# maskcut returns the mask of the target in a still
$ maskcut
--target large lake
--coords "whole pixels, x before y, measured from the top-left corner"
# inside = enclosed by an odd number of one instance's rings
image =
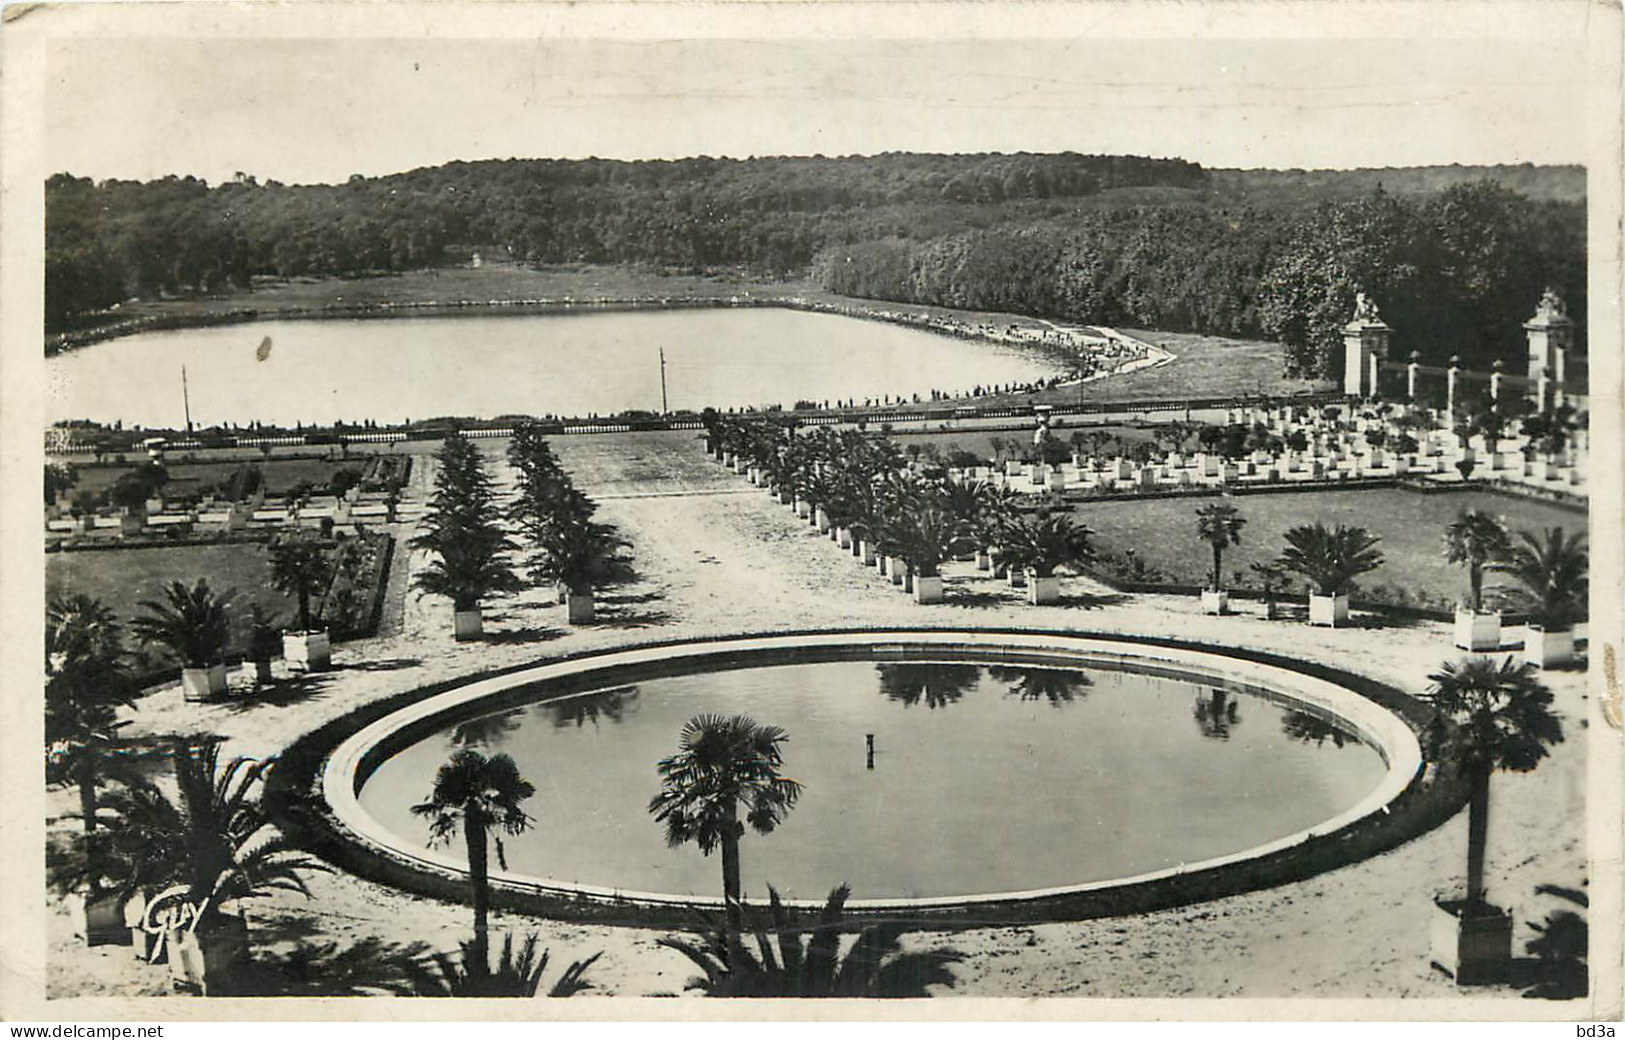
[[[1130,876],[1240,851],[1315,826],[1356,805],[1382,781],[1386,767],[1378,752],[1336,727],[1242,690],[1119,670],[846,661],[751,668],[675,677],[528,706],[447,727],[385,760],[360,790],[361,806],[397,834],[427,844],[427,826],[410,808],[430,795],[436,769],[459,747],[511,754],[537,791],[525,806],[538,825],[504,841],[509,868],[519,873],[626,890],[713,895],[720,887],[720,863],[689,845],[673,850],[646,806],[660,786],[655,763],[676,751],[680,728],[694,715],[746,713],[789,732],[783,773],[805,784],[802,798],[777,832],[743,838],[741,861],[746,890],[759,898],[769,883],[797,898],[818,899],[844,881],[859,898],[917,897],[1024,890]],[[866,763],[866,733],[876,738],[873,769]]]
[[[201,427],[227,422],[329,423],[335,420],[393,422],[452,415],[490,418],[506,414],[582,416],[661,407],[659,351],[665,349],[668,402],[671,410],[832,400],[967,391],[974,386],[1036,380],[1056,371],[1042,360],[986,344],[879,322],[775,308],[750,308],[509,316],[277,321],[138,334],[48,358],[48,419],[122,420],[126,425],[181,427],[184,422],[181,370],[185,366],[193,421]],[[265,361],[256,360],[257,349],[268,337],[272,346]]]

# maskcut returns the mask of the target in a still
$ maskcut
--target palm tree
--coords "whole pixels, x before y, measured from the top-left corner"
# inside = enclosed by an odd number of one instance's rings
[[[1544,667],[1568,663],[1573,653],[1572,625],[1585,615],[1589,584],[1589,555],[1584,532],[1569,538],[1562,527],[1551,527],[1538,536],[1529,531],[1522,531],[1506,556],[1487,565],[1487,569],[1513,577],[1521,587],[1521,605],[1529,616],[1529,632],[1525,642],[1525,657]]]
[[[465,839],[473,896],[474,934],[469,963],[471,969],[488,965],[488,917],[490,896],[487,837],[493,827],[513,836],[526,830],[532,819],[520,806],[536,792],[534,786],[522,777],[511,755],[499,754],[489,757],[467,747],[453,753],[449,760],[438,769],[429,799],[412,807],[412,813],[430,820],[431,844],[448,841],[461,826]],[[505,851],[499,835],[493,835],[499,865],[506,870]]]
[[[272,587],[278,591],[296,598],[301,633],[314,630],[310,599],[323,593],[333,575],[333,569],[323,546],[317,539],[302,535],[287,535],[277,539],[270,546],[272,577]]]
[[[1368,533],[1364,528],[1338,525],[1332,530],[1317,523],[1290,528],[1284,535],[1288,544],[1278,561],[1284,569],[1301,574],[1312,583],[1310,606],[1312,622],[1336,625],[1346,614],[1346,603],[1339,603],[1353,579],[1380,567],[1385,559],[1377,547],[1381,538]],[[1329,607],[1317,604],[1316,597],[1330,599]],[[1326,612],[1317,617],[1317,607]]]
[[[125,668],[119,630],[111,611],[99,601],[81,594],[54,597],[48,605],[46,623],[47,653],[45,700],[45,738],[52,763],[77,784],[83,828],[87,834],[97,828],[99,770],[124,723],[116,717],[120,708],[133,707],[136,685]],[[96,863],[91,863],[92,890],[97,889]],[[87,855],[95,859],[94,849],[87,849]]]
[[[1548,755],[1547,746],[1563,741],[1560,719],[1551,711],[1552,693],[1537,679],[1534,668],[1508,657],[1499,663],[1487,656],[1470,656],[1458,662],[1448,662],[1428,678],[1432,686],[1423,696],[1440,714],[1429,735],[1430,751],[1442,761],[1450,761],[1470,782],[1467,881],[1466,899],[1472,905],[1484,903],[1484,862],[1486,850],[1490,776],[1497,771],[1530,772]]]
[[[649,803],[649,812],[666,825],[667,844],[674,849],[693,840],[705,856],[720,846],[722,854],[723,889],[729,934],[738,937],[741,892],[739,844],[747,823],[759,834],[770,834],[795,805],[803,785],[781,775],[782,745],[789,737],[780,727],[761,724],[747,716],[700,715],[691,719],[680,732],[678,753],[658,762],[662,790]],[[743,822],[739,818],[741,804],[745,809]]]
[[[538,996],[550,959],[550,950],[538,950],[538,935],[528,934],[519,949],[515,951],[512,933],[507,933],[504,939],[496,968],[481,962],[473,942],[462,943],[460,963],[444,953],[433,954],[428,961],[439,973],[422,972],[414,979],[413,990],[419,996],[510,998],[533,998]],[[603,955],[599,952],[586,959],[572,962],[547,990],[547,997],[570,997],[593,987],[584,977],[587,970]]]
[[[1589,589],[1589,555],[1584,532],[1569,538],[1561,526],[1545,529],[1541,537],[1527,531],[1521,532],[1505,558],[1488,562],[1487,570],[1509,575],[1520,582],[1530,616],[1547,627],[1562,628],[1571,625],[1582,616]]]
[[[1227,502],[1220,502],[1197,508],[1196,513],[1196,527],[1199,538],[1208,543],[1212,554],[1212,569],[1210,575],[1210,589],[1218,593],[1222,588],[1222,556],[1225,548],[1239,543],[1240,530],[1247,523],[1235,506]]]
[[[170,650],[189,668],[207,668],[219,662],[229,640],[229,604],[236,594],[234,589],[217,595],[208,587],[207,579],[199,579],[190,590],[181,581],[174,581],[164,588],[165,603],[146,599],[139,604],[149,613],[134,620],[131,627],[145,642],[160,644]]]
[[[1486,566],[1500,560],[1511,551],[1511,537],[1503,521],[1494,515],[1481,510],[1462,510],[1445,531],[1446,555],[1448,562],[1467,566],[1469,581],[1469,606],[1475,614],[1483,611],[1483,573]]]
[[[906,954],[900,950],[901,925],[871,923],[860,930],[856,942],[842,955],[840,921],[850,889],[844,884],[831,891],[807,942],[800,937],[805,930],[770,885],[771,929],[753,921],[758,956],[733,939],[729,929],[709,927],[697,938],[666,936],[658,944],[682,953],[705,973],[688,984],[716,997],[928,997],[931,985],[952,986],[955,980],[947,965],[962,958],[955,951],[943,950]]]

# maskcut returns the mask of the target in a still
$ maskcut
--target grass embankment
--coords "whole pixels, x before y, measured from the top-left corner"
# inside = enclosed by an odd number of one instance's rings
[[[131,303],[66,336],[68,345],[77,345],[153,329],[328,314],[350,317],[399,313],[415,316],[453,305],[452,314],[489,306],[499,313],[526,313],[519,301],[589,301],[654,306],[681,306],[749,300],[782,300],[849,315],[923,326],[944,333],[975,336],[979,327],[1049,329],[1048,321],[1027,316],[853,298],[826,292],[807,280],[769,282],[727,273],[703,275],[668,273],[632,267],[581,265],[535,269],[510,264],[488,263],[478,268],[454,267],[350,279],[258,279],[251,293]],[[975,399],[978,404],[1069,402],[1088,400],[1272,394],[1280,397],[1313,389],[1317,384],[1284,377],[1280,344],[1178,333],[1123,331],[1176,353],[1174,363],[1081,385],[1015,395],[996,395]],[[1033,344],[1027,349],[1055,356],[1056,349]]]

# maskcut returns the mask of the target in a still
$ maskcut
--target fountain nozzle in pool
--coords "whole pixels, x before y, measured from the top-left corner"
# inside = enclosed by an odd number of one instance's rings
[[[867,763],[866,768],[870,770],[874,770],[874,734],[870,733],[866,735]]]

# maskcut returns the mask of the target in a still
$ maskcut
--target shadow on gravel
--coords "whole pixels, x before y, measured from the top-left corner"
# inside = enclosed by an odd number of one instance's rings
[[[481,641],[495,645],[513,645],[537,643],[551,641],[560,638],[565,634],[563,630],[533,626],[526,626],[521,628],[496,630],[484,633]]]

